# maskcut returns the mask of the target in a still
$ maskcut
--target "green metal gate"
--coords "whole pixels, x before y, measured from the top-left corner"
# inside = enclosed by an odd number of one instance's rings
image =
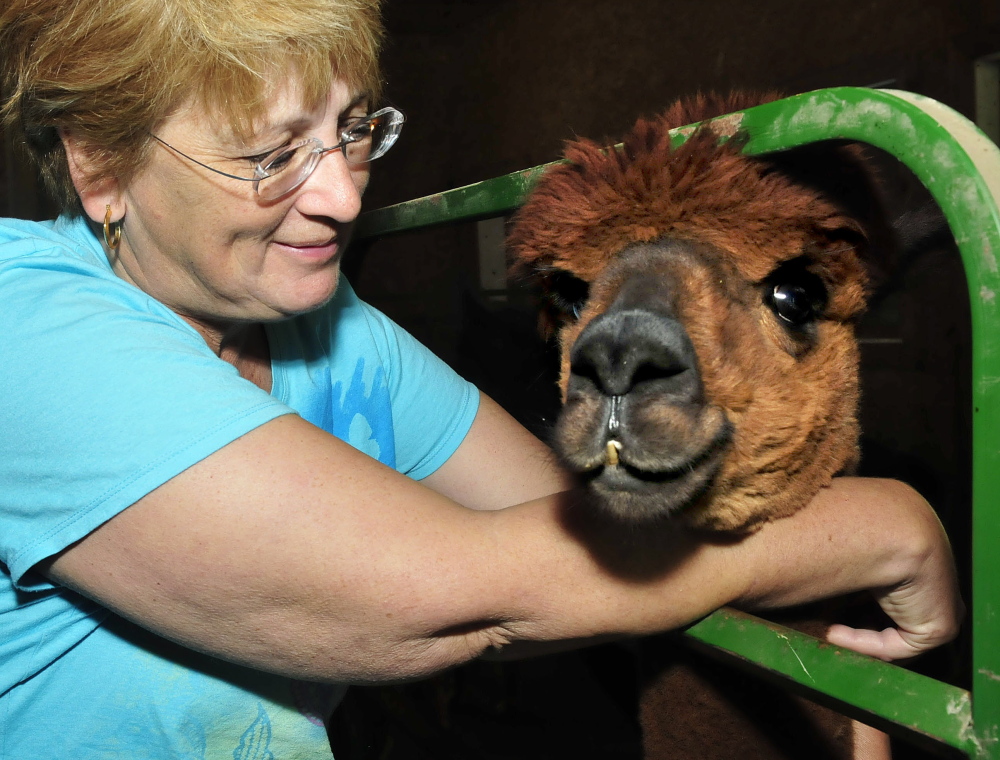
[[[690,627],[686,634],[701,645],[716,647],[788,683],[789,687],[817,695],[846,713],[915,742],[948,745],[973,758],[1000,759],[1000,499],[1000,189],[1000,150],[968,120],[936,101],[908,92],[854,88],[832,88],[796,96],[718,118],[720,134],[747,134],[746,154],[763,154],[830,139],[856,140],[882,149],[908,166],[941,206],[957,242],[967,277],[972,319],[972,419],[973,423],[972,500],[972,689],[967,691],[874,659],[826,645],[807,636],[735,610],[722,609]],[[451,222],[500,216],[519,207],[544,165],[363,214],[355,238],[369,238]],[[693,131],[688,126],[673,131],[678,145]]]

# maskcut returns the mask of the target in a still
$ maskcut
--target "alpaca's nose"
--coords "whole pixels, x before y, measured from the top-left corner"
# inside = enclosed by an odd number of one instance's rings
[[[578,337],[570,353],[571,369],[568,392],[595,389],[608,396],[615,397],[642,390],[665,396],[665,400],[675,403],[699,402],[703,393],[694,350],[683,326],[676,320],[664,314],[642,309],[614,309],[592,320]]]

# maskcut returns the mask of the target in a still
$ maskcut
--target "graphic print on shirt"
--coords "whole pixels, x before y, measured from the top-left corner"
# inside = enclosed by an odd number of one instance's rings
[[[238,746],[233,753],[233,760],[274,760],[274,756],[270,749],[272,732],[270,719],[262,704],[258,704],[258,716],[242,735]]]
[[[394,468],[396,461],[389,391],[382,366],[376,366],[373,371],[366,373],[365,359],[361,357],[357,362],[349,385],[345,390],[343,382],[338,381],[332,386],[333,412],[333,434],[342,440],[386,465]]]

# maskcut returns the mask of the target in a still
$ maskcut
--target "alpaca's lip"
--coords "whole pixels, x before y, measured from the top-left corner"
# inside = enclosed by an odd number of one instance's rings
[[[619,428],[612,437],[606,428],[590,439],[585,451],[562,452],[565,464],[577,474],[580,480],[602,509],[627,521],[640,522],[678,513],[698,500],[713,484],[729,452],[734,429],[723,410],[717,407],[704,407],[695,426],[700,431],[683,451],[669,447],[659,450],[626,426]]]
[[[711,487],[725,459],[727,446],[711,447],[692,459],[683,467],[657,471],[645,470],[635,467],[620,459],[617,465],[606,465],[581,475],[581,480],[602,510],[628,522],[641,523],[682,513],[689,506],[697,502]]]
[[[577,433],[570,437],[556,439],[565,465],[575,473],[597,478],[602,472],[622,469],[645,481],[665,481],[676,480],[727,449],[735,430],[724,408],[710,405],[697,405],[681,417],[682,422],[673,428],[659,427],[651,431],[648,422],[636,422],[634,413],[631,420],[610,426],[598,417],[594,424],[585,426],[588,432]],[[590,405],[582,413],[591,414],[597,411]],[[577,432],[582,426],[575,425]]]
[[[638,490],[651,486],[666,486],[689,479],[697,478],[707,470],[714,474],[723,455],[728,435],[721,435],[712,440],[705,448],[688,458],[681,464],[662,469],[648,468],[636,465],[628,449],[624,446],[617,450],[618,461],[614,464],[607,462],[592,471],[592,482],[600,482],[604,487],[616,490]]]

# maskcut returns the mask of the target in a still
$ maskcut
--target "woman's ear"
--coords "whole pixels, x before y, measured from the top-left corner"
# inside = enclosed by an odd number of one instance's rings
[[[95,170],[93,153],[84,142],[69,132],[61,129],[59,135],[65,149],[70,175],[82,205],[88,217],[95,222],[103,223],[110,205],[112,222],[120,220],[126,212],[118,180],[112,177],[99,178],[99,173]]]

